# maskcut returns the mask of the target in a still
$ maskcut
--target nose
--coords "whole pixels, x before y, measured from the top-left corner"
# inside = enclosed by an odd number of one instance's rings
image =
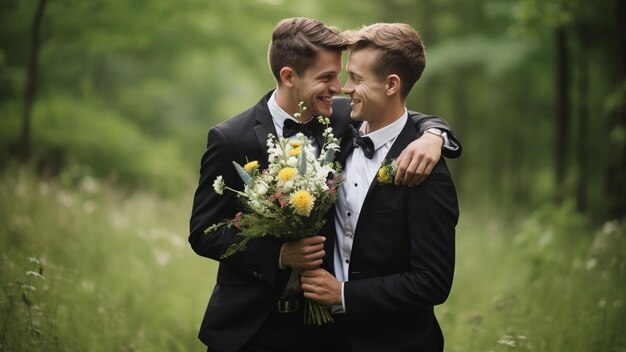
[[[348,80],[343,87],[343,93],[347,95],[349,95],[353,93],[354,91],[354,89],[350,82],[350,80]]]

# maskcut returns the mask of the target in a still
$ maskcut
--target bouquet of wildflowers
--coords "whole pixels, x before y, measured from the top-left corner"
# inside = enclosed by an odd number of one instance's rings
[[[255,237],[273,236],[285,240],[295,240],[316,235],[324,225],[326,214],[336,200],[336,191],[342,180],[339,172],[341,167],[333,159],[339,148],[339,140],[333,136],[329,118],[319,117],[319,122],[324,125],[324,144],[320,149],[320,156],[316,157],[310,149],[308,139],[303,134],[297,134],[295,139],[278,138],[270,134],[267,141],[269,164],[267,169],[259,170],[258,161],[250,161],[243,166],[235,162],[233,164],[244,184],[244,190],[236,190],[226,186],[221,176],[217,177],[213,185],[216,192],[221,195],[225,189],[235,192],[242,203],[245,210],[236,214],[235,218],[225,220],[208,228],[205,232],[213,231],[222,226],[234,227],[239,230],[242,240],[230,246],[222,257],[227,257],[245,249],[248,242]],[[305,303],[307,307],[305,318],[305,322],[319,325],[332,320],[327,308],[307,299]],[[297,119],[306,108],[300,102],[300,113],[295,113]]]

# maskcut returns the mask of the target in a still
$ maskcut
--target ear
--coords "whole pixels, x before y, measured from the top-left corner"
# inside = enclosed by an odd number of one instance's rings
[[[280,79],[282,84],[288,87],[293,87],[294,84],[293,81],[295,75],[295,71],[290,67],[286,66],[282,68],[281,69],[279,73],[280,77]]]
[[[385,90],[386,88],[386,94],[389,96],[393,95],[400,92],[401,81],[399,76],[395,74],[390,74],[386,79]]]

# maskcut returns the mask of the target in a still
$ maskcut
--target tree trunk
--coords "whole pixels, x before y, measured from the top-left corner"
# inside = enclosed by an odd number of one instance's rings
[[[418,31],[421,38],[426,49],[426,56],[428,53],[428,46],[435,43],[432,22],[432,18],[433,8],[431,0],[423,0],[421,6],[420,12],[421,26],[420,30]],[[425,80],[421,79],[419,81],[422,85],[423,105],[420,107],[420,111],[429,114],[434,114],[435,106],[434,102],[436,91],[435,84],[435,80],[431,79],[427,79]],[[425,74],[428,75],[428,56],[427,57]],[[458,119],[463,117],[454,117]]]
[[[606,190],[607,212],[609,219],[620,219],[626,217],[626,203],[623,196],[626,195],[626,142],[621,138],[609,138],[608,148],[608,157]],[[621,89],[626,79],[626,25],[625,21],[626,5],[624,1],[618,0],[615,3],[616,27],[615,70],[615,81],[617,89]],[[608,130],[615,136],[619,135],[617,132],[626,130],[626,103],[621,96],[619,107],[618,105],[613,113]]]
[[[31,112],[36,90],[38,69],[38,59],[40,44],[40,30],[46,4],[48,0],[39,0],[32,26],[32,33],[30,47],[30,55],[27,74],[27,78],[24,93],[24,101],[23,116],[21,136],[21,158],[22,162],[26,162],[30,156],[30,128]]]
[[[588,200],[587,194],[588,176],[588,148],[590,139],[588,138],[589,120],[588,94],[589,90],[589,63],[587,45],[589,42],[589,30],[587,24],[582,24],[580,28],[579,37],[581,45],[579,59],[580,76],[578,84],[578,101],[577,99],[579,120],[578,128],[577,149],[578,176],[577,181],[576,202],[577,210],[581,212],[586,212]]]
[[[468,136],[468,94],[466,89],[467,85],[467,78],[470,74],[464,70],[460,70],[458,78],[456,79],[452,89],[453,107],[452,111],[456,122],[456,126],[452,126],[455,132],[455,135],[462,137],[462,143],[468,143],[467,134]],[[455,179],[458,180],[455,185],[460,194],[464,188],[464,183],[460,180],[463,180],[465,161],[468,157],[456,159],[454,163],[451,163],[451,169],[453,170]]]
[[[561,27],[556,30],[556,69],[557,75],[556,79],[557,97],[556,115],[555,136],[555,177],[556,199],[559,203],[563,200],[565,191],[564,186],[567,164],[567,148],[569,144],[569,120],[570,110],[569,87],[570,83],[569,56],[565,28]]]

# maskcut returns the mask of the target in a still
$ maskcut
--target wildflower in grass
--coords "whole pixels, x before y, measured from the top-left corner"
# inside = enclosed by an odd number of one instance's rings
[[[501,344],[509,347],[513,347],[513,348],[517,346],[515,339],[512,336],[508,335],[504,335],[496,342],[499,344]]]

